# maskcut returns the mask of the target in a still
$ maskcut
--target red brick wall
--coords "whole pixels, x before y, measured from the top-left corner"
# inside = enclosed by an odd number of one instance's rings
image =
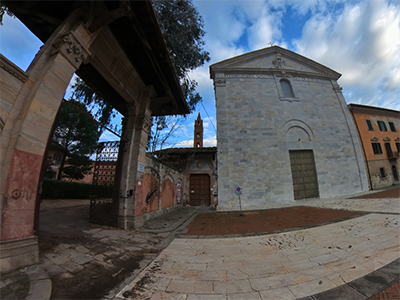
[[[170,207],[174,205],[174,193],[173,184],[170,179],[169,180],[168,178],[163,181],[162,185],[161,200],[162,198],[161,204],[161,208],[165,208]]]
[[[156,177],[152,174],[144,174],[143,181],[142,180],[143,189],[141,205],[140,211],[136,212],[139,214],[143,214],[158,210],[159,187],[159,183]]]

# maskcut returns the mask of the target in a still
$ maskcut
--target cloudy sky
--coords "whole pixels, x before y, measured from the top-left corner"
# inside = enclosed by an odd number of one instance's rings
[[[200,92],[203,98],[203,105],[199,105],[197,110],[183,121],[170,145],[193,147],[193,125],[199,111],[204,121],[205,146],[212,146],[216,144],[215,136],[216,130],[214,89],[209,76],[209,65],[244,53],[267,47],[272,43],[298,53],[322,64],[342,74],[339,83],[343,88],[343,92],[347,103],[356,103],[400,110],[400,0],[267,0],[245,0],[241,1],[215,0],[192,0],[204,20],[206,50],[210,53],[211,61],[206,65],[194,71],[189,77],[198,81]],[[21,27],[16,20],[5,17],[3,24],[0,28],[0,52],[23,69],[27,68],[41,44]]]

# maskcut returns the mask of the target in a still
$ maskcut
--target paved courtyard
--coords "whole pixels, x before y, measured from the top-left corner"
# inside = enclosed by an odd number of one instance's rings
[[[210,238],[206,235],[195,238],[187,238],[183,235],[175,240],[136,278],[121,291],[115,299],[183,299],[187,300],[204,299],[210,300],[229,299],[317,299],[366,299],[399,280],[400,266],[398,262],[400,255],[399,223],[400,203],[397,197],[393,198],[346,199],[342,198],[297,201],[294,205],[340,209],[368,213],[358,217],[321,226],[277,233],[250,236]],[[380,281],[384,285],[375,285]]]
[[[0,281],[1,299],[145,299],[149,300],[166,299],[205,300],[222,299],[272,299],[277,300],[302,299],[306,300],[335,299],[369,299],[400,299],[399,285],[400,267],[400,197],[398,188],[374,194],[370,192],[360,198],[347,199],[343,197],[297,201],[289,205],[275,205],[271,210],[245,213],[245,217],[239,217],[237,213],[224,214],[200,208],[183,207],[147,223],[139,231],[126,231],[87,223],[89,201],[75,200],[45,200],[41,206],[39,239],[40,249],[40,264],[1,276]],[[200,232],[191,231],[202,227]],[[212,226],[206,226],[212,220]]]

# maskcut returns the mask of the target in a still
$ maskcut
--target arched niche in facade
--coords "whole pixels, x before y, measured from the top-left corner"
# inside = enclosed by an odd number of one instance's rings
[[[304,142],[305,141],[311,141],[315,139],[315,137],[314,133],[309,125],[304,122],[300,120],[293,119],[288,121],[283,125],[282,135],[285,137],[288,142],[300,141]]]

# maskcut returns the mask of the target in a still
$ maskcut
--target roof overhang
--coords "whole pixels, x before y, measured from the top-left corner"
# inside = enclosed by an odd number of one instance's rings
[[[158,96],[152,98],[150,106],[153,116],[186,114],[190,112],[181,88],[164,39],[151,1],[122,1],[3,1],[21,22],[44,43],[64,20],[75,10],[79,9],[87,11],[82,20],[86,24],[88,29],[93,32],[106,26],[113,36],[141,79],[144,85],[153,87]],[[124,115],[126,111],[126,101],[107,81],[95,67],[89,63],[81,66],[76,73],[97,92],[113,104],[115,108]]]

